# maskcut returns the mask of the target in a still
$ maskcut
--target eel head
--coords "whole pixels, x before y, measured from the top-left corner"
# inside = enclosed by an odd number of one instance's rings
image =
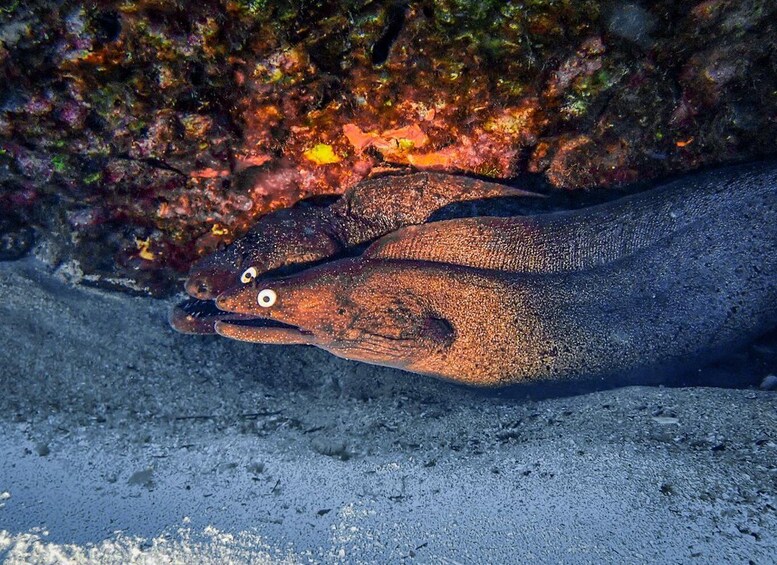
[[[225,316],[214,307],[213,300],[227,289],[244,284],[269,272],[300,268],[341,252],[343,247],[325,218],[314,207],[304,208],[299,207],[271,213],[261,219],[249,232],[226,247],[197,261],[191,268],[184,288],[191,298],[175,306],[169,317],[170,325],[181,333],[204,334],[213,334],[215,322]]]
[[[191,269],[185,285],[186,292],[195,299],[211,300],[227,289],[241,282],[245,283],[263,274],[280,268],[314,262],[342,251],[343,247],[326,221],[315,213],[316,209],[293,209],[276,211],[264,217],[244,236],[223,249],[196,262]]]
[[[241,319],[219,320],[214,328],[222,336],[249,342],[269,344],[306,344],[316,346],[344,358],[419,372],[417,366],[424,357],[444,358],[456,340],[456,327],[436,310],[433,289],[426,288],[412,265],[404,265],[396,261],[366,261],[356,258],[336,261],[306,270],[288,277],[276,279],[261,279],[221,294],[216,301],[218,308],[245,317]],[[268,326],[267,321],[276,323],[273,327]]]

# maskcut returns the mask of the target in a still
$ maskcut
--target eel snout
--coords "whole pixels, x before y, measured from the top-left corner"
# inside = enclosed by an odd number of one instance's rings
[[[250,317],[241,314],[222,311],[216,308],[214,301],[191,298],[179,303],[171,309],[168,319],[169,323],[176,331],[187,334],[207,335],[215,333],[215,323],[220,320],[229,320],[234,321],[250,319]]]
[[[213,300],[224,291],[237,282],[237,277],[234,271],[225,269],[212,268],[205,270],[193,270],[185,283],[185,290],[188,295],[196,299],[203,300]]]

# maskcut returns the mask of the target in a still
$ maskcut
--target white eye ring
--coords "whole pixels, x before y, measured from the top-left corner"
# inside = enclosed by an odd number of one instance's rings
[[[257,300],[258,304],[262,307],[266,308],[270,307],[274,305],[277,299],[277,294],[271,289],[264,289],[258,293]]]
[[[252,280],[257,277],[257,269],[252,266],[245,270],[242,274],[240,278],[241,282],[245,284],[249,283]]]

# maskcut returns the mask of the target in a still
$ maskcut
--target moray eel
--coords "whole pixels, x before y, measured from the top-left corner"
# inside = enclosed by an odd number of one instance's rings
[[[627,378],[641,379],[691,369],[773,328],[777,318],[777,163],[733,167],[685,177],[652,190],[588,209],[528,217],[459,219],[401,229],[377,240],[363,255],[322,264],[287,277],[251,281],[222,293],[215,302],[220,309],[256,319],[217,321],[216,330],[221,336],[258,343],[315,345],[344,358],[393,367],[481,387],[544,380]]]
[[[293,208],[275,211],[262,217],[249,232],[225,248],[196,262],[191,269],[184,287],[192,299],[179,304],[170,313],[169,321],[174,328],[184,333],[204,334],[213,333],[213,324],[218,312],[211,301],[223,291],[241,282],[276,270],[314,263],[341,254],[401,227],[426,222],[435,214],[451,204],[506,197],[528,197],[542,199],[540,195],[503,185],[465,177],[436,173],[417,173],[407,175],[387,176],[366,180],[354,186],[330,205],[323,206],[304,202]]]

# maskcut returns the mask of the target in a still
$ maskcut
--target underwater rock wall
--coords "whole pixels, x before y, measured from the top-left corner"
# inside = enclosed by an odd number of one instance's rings
[[[610,2],[560,0],[383,2],[364,0],[230,0],[198,2],[160,1],[12,2],[0,6],[0,156],[1,258],[17,257],[30,249],[35,230],[39,254],[77,280],[153,295],[170,294],[193,259],[242,234],[259,215],[314,194],[340,193],[371,173],[409,167],[475,174],[520,183],[527,173],[539,174],[556,189],[609,187],[773,152],[777,129],[777,2],[770,0]]]

